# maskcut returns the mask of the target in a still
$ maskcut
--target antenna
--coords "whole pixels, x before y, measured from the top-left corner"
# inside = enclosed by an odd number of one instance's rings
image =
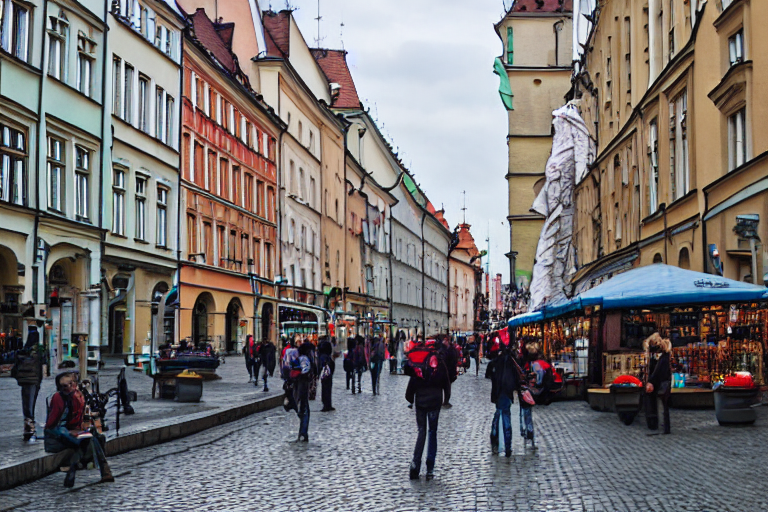
[[[314,18],[317,22],[317,37],[315,40],[316,46],[317,48],[321,48],[321,43],[324,38],[321,37],[320,32],[320,23],[322,19],[322,17],[320,13],[320,0],[318,0],[317,5],[317,16],[318,17]]]
[[[490,261],[490,221],[488,221],[488,232],[486,240],[487,244],[487,250],[486,269],[486,275],[490,275],[489,269]]]
[[[467,211],[466,204],[466,190],[462,191],[463,197],[463,206],[461,209],[463,212],[463,224],[466,224],[466,209]]]
[[[342,19],[342,21],[340,24],[340,36],[341,46],[342,50],[345,50],[343,36],[343,32],[345,25]]]

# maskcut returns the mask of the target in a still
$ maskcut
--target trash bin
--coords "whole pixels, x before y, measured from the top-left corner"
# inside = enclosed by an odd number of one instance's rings
[[[644,391],[642,387],[634,385],[611,384],[610,390],[614,403],[614,409],[617,413],[621,421],[626,425],[632,424],[641,407]]]
[[[716,417],[719,424],[750,424],[755,422],[757,418],[756,412],[752,405],[756,403],[759,390],[757,387],[731,387],[721,386],[714,391],[714,400]]]
[[[197,374],[197,373],[186,370],[177,376],[176,379],[175,400],[179,402],[199,402],[202,396],[203,388],[203,377]]]

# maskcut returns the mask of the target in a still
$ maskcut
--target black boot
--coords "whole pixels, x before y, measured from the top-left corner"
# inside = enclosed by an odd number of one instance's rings
[[[412,462],[410,465],[409,472],[409,476],[410,480],[418,480],[419,478],[420,468],[418,467]]]
[[[433,479],[434,479],[434,468],[428,467],[427,469],[426,476],[426,480],[429,481]]]
[[[102,460],[104,461],[100,461],[100,465],[101,479],[99,483],[107,483],[114,482],[115,479],[111,472],[110,466],[108,464],[106,460]]]
[[[66,474],[63,486],[67,488],[72,488],[75,483],[76,467],[75,463],[69,467],[69,468]]]
[[[498,440],[499,442],[498,436],[495,436],[491,434],[490,439],[493,454],[496,454],[498,450]]]

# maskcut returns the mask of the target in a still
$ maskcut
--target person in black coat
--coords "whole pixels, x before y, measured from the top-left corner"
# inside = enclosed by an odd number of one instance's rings
[[[256,357],[260,362],[260,377],[263,379],[264,385],[263,391],[268,393],[269,389],[267,383],[268,376],[273,376],[276,364],[276,348],[269,340],[263,339],[260,344],[256,348]],[[254,382],[258,383],[259,374]]]
[[[671,343],[669,339],[663,339],[656,332],[645,341],[649,356],[649,375],[646,387],[646,418],[648,426],[652,431],[658,429],[658,402],[660,401],[663,408],[664,434],[671,434],[669,403],[671,392],[671,363],[670,359]]]
[[[496,453],[499,439],[499,420],[502,419],[505,445],[505,457],[511,457],[512,441],[511,414],[510,409],[514,401],[514,394],[520,387],[520,381],[519,376],[520,372],[519,365],[510,349],[502,343],[500,347],[500,353],[493,358],[486,369],[486,378],[492,379],[491,400],[497,407],[493,418],[490,437],[493,452]]]
[[[318,346],[318,356],[321,375],[321,398],[323,405],[321,412],[327,412],[335,410],[332,404],[332,380],[335,369],[335,363],[333,357],[333,346],[326,335],[320,339]],[[322,378],[326,365],[329,369],[329,375],[324,378]]]
[[[365,339],[359,335],[356,338],[356,345],[353,356],[353,361],[355,372],[357,375],[357,392],[362,394],[362,375],[367,369],[368,362],[365,349]],[[354,377],[353,379],[353,395],[354,393]]]
[[[355,382],[354,373],[355,369],[354,362],[354,354],[357,342],[354,338],[351,337],[347,339],[347,350],[343,362],[343,368],[346,374],[346,387],[348,391],[350,388],[350,381],[352,385],[352,394],[355,394]]]
[[[429,380],[414,376],[410,377],[406,391],[406,400],[410,403],[415,405],[416,417],[418,432],[409,474],[412,481],[418,479],[421,467],[421,460],[428,431],[429,435],[426,464],[427,470],[426,477],[428,481],[434,478],[434,470],[437,448],[437,434],[439,414],[442,404],[450,401],[451,388],[447,370],[443,361],[439,359],[437,351],[435,351],[434,358],[434,373]]]
[[[16,353],[12,374],[21,388],[22,408],[24,419],[24,430],[23,437],[24,441],[32,443],[36,441],[35,409],[43,375],[43,351],[39,343],[40,338],[37,325],[30,325],[26,342],[22,349]]]

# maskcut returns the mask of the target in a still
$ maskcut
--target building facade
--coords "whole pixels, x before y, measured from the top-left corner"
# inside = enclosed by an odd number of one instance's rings
[[[164,1],[150,0],[130,1],[114,2],[108,18],[109,33],[108,46],[109,63],[106,90],[112,101],[107,105],[112,133],[110,168],[103,181],[105,235],[102,271],[106,282],[102,321],[102,350],[114,354],[151,352],[161,344],[176,341],[175,308],[165,300],[175,295],[178,263],[179,133],[179,117],[181,101],[181,36],[185,23],[181,14]]]
[[[450,252],[448,273],[449,281],[450,331],[456,333],[466,333],[475,331],[475,322],[479,320],[478,313],[478,300],[481,294],[480,288],[482,281],[481,255],[471,234],[469,224],[462,223],[455,229],[452,248]]]
[[[256,95],[227,45],[227,36],[234,28],[228,23],[213,24],[203,9],[198,9],[191,17],[191,28],[184,36],[184,85],[182,109],[181,168],[181,263],[179,273],[180,337],[209,342],[220,350],[239,350],[247,333],[255,333],[261,338],[275,339],[276,292],[274,282],[277,245],[277,138],[285,126],[274,111]]]
[[[582,59],[582,72],[574,78],[574,94],[581,97],[582,114],[598,144],[598,155],[588,176],[576,188],[575,200],[577,208],[575,238],[580,267],[576,279],[577,291],[594,285],[623,269],[660,262],[761,284],[765,282],[766,251],[760,243],[766,236],[765,208],[768,188],[764,141],[766,105],[757,99],[756,89],[766,71],[765,57],[759,53],[762,37],[752,21],[764,19],[767,7],[760,2],[740,1],[688,2],[651,0],[646,11],[641,5],[616,1],[604,2],[586,44],[589,50]]]
[[[515,0],[503,19],[495,25],[495,29],[502,42],[503,54],[497,61],[496,71],[506,75],[512,94],[505,102],[509,119],[507,142],[509,154],[509,164],[506,176],[509,192],[509,203],[510,251],[507,255],[510,261],[511,282],[519,288],[526,290],[530,283],[538,240],[544,220],[542,216],[528,210],[544,184],[544,169],[552,147],[551,113],[562,104],[564,96],[569,90],[572,71],[572,0]]]

